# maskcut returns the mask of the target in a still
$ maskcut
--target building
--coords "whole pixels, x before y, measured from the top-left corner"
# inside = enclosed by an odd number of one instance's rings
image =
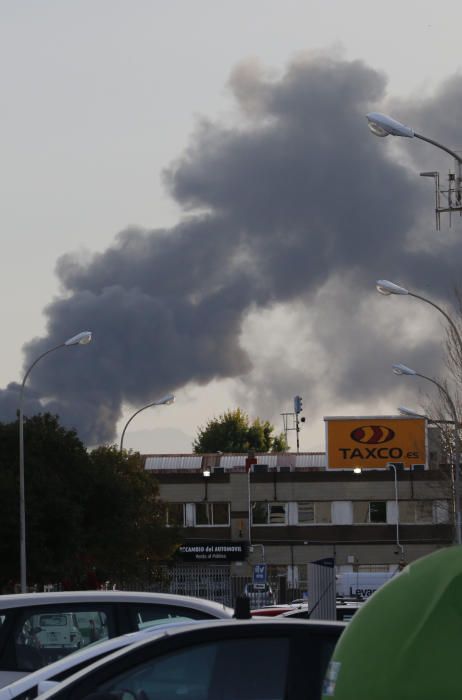
[[[182,574],[184,592],[198,592],[188,589],[187,581],[191,579],[191,569],[202,569],[202,586],[209,575],[222,582],[232,576],[251,580],[257,564],[265,563],[272,585],[290,596],[307,590],[307,564],[325,558],[333,558],[338,573],[358,571],[393,572],[409,562],[454,542],[454,503],[451,470],[439,464],[437,451],[427,449],[427,437],[424,460],[422,456],[408,469],[395,462],[392,468],[368,468],[366,463],[360,475],[349,468],[329,468],[327,453],[279,453],[250,455],[244,454],[168,455],[145,455],[145,469],[151,472],[160,485],[160,496],[168,505],[168,524],[181,525],[185,541],[178,554],[176,566]],[[381,422],[386,425],[386,417],[381,417]]]

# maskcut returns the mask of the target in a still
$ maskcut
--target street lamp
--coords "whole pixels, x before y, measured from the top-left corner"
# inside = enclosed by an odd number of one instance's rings
[[[173,394],[169,394],[161,399],[150,403],[137,410],[135,413],[133,413],[126,423],[123,430],[121,435],[120,446],[120,452],[123,448],[123,443],[126,430],[131,421],[142,411],[150,407],[160,405],[169,405],[175,402],[175,398]]]
[[[448,420],[432,418],[424,414],[419,413],[413,410],[403,406],[398,407],[398,412],[402,415],[408,416],[416,418],[422,418],[426,419],[429,423],[436,424],[445,424],[454,425],[454,420]],[[459,421],[459,429],[462,425]]]
[[[204,467],[202,471],[202,475],[204,480],[204,501],[208,501],[208,484],[209,480],[211,477],[211,468],[209,467]]]
[[[23,379],[20,391],[19,404],[19,467],[20,517],[20,581],[21,593],[27,592],[26,539],[25,495],[24,457],[24,417],[23,413],[24,391],[26,381],[30,373],[37,363],[47,355],[63,347],[69,347],[77,345],[85,345],[91,342],[93,334],[89,331],[85,331],[73,336],[67,340],[41,354],[32,364],[26,372]]]
[[[396,465],[392,463],[388,463],[388,467],[394,471],[395,496],[396,512],[396,547],[400,550],[401,556],[404,556],[404,548],[400,542],[399,533],[399,509],[398,488],[398,484],[397,469]]]
[[[436,200],[437,228],[439,228],[439,215],[441,211],[462,210],[461,202],[462,198],[461,189],[462,180],[461,171],[462,157],[457,153],[443,144],[416,132],[411,127],[400,122],[384,114],[376,112],[371,112],[366,115],[370,131],[375,135],[381,137],[385,137],[389,135],[408,138],[416,138],[429,143],[452,156],[455,160],[457,173],[455,177],[455,186],[456,200],[455,205],[452,199],[452,194],[451,183],[454,178],[451,174],[449,177],[449,188],[447,192],[448,207],[440,207],[439,190],[439,173],[435,171],[421,173],[422,176],[434,177],[436,185]]]
[[[454,460],[455,488],[456,512],[456,539],[458,544],[462,543],[461,517],[460,498],[460,445],[459,432],[458,428],[459,424],[455,405],[448,391],[436,380],[420,373],[402,364],[398,363],[393,365],[393,372],[398,375],[413,376],[422,378],[434,384],[439,390],[441,394],[445,397],[451,412],[454,424],[454,431],[453,435],[454,443],[454,450],[453,454]]]
[[[405,295],[413,297],[427,303],[441,313],[449,324],[457,344],[459,358],[462,362],[462,338],[456,325],[454,322],[444,309],[426,297],[413,292],[388,280],[378,280],[376,283],[376,288],[379,293],[385,296],[396,295]]]

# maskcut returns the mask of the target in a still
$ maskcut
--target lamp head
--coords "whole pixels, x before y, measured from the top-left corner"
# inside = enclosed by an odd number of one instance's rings
[[[175,402],[175,396],[172,394],[168,394],[158,401],[157,400],[156,405],[169,405]]]
[[[398,412],[402,415],[412,417],[420,418],[424,418],[427,417],[422,414],[419,414],[415,411],[409,408],[403,406],[399,406],[401,407],[398,407]]]
[[[356,467],[353,469],[353,473],[358,475],[362,473],[362,468],[360,467]]]
[[[413,376],[418,375],[416,371],[400,363],[396,363],[398,364],[393,364],[392,369],[394,374],[399,375]]]
[[[410,293],[407,289],[387,280],[378,280],[376,283],[376,288],[379,293],[386,296],[391,295],[407,295]]]
[[[380,137],[385,137],[389,135],[405,137],[411,138],[414,137],[414,132],[412,128],[384,114],[375,112],[371,112],[366,115],[368,122],[368,127],[373,134]]]
[[[89,330],[84,332],[81,332],[65,341],[64,346],[80,345],[85,345],[91,342],[92,338],[92,334]]]
[[[203,477],[205,478],[209,478],[211,475],[211,470],[209,467],[205,467],[202,472]]]

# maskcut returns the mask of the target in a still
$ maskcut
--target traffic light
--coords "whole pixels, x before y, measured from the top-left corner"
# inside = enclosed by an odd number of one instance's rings
[[[294,410],[296,414],[299,414],[303,409],[302,401],[302,397],[300,396],[295,396],[294,399]]]

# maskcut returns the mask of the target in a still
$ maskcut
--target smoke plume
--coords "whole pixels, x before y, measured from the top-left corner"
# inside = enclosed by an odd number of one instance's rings
[[[47,335],[25,344],[25,368],[41,353],[82,330],[92,329],[94,340],[88,348],[67,348],[55,353],[53,362],[39,363],[29,379],[25,414],[45,409],[58,414],[65,425],[76,427],[83,440],[90,445],[113,439],[123,403],[137,407],[191,383],[202,385],[219,378],[249,378],[248,386],[267,401],[281,389],[285,363],[267,362],[256,368],[245,341],[249,316],[287,308],[303,320],[302,334],[313,354],[300,367],[312,397],[328,397],[332,407],[326,413],[336,414],[335,401],[348,399],[360,405],[372,397],[387,397],[393,383],[384,367],[412,356],[414,364],[434,375],[441,367],[441,334],[419,332],[417,307],[406,306],[407,322],[402,319],[404,301],[377,299],[374,280],[386,277],[446,303],[459,279],[461,238],[433,230],[431,184],[418,178],[418,167],[432,169],[441,156],[427,144],[375,138],[367,130],[365,113],[388,109],[395,117],[444,142],[460,139],[456,116],[462,108],[462,79],[455,76],[441,87],[439,94],[421,101],[393,101],[386,93],[386,78],[362,62],[307,55],[292,62],[280,77],[271,77],[250,62],[234,69],[229,84],[239,114],[231,125],[203,118],[185,150],[163,173],[166,186],[185,214],[173,228],[152,230],[133,227],[119,233],[108,250],[83,259],[71,252],[59,259],[56,269],[63,293],[46,307]],[[0,392],[0,419],[13,421],[17,405],[17,384]]]

